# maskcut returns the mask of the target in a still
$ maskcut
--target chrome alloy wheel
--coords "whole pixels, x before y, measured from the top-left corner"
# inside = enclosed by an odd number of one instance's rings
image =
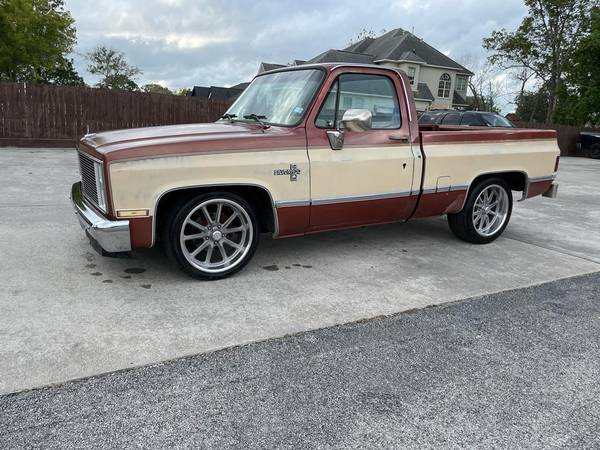
[[[472,216],[473,225],[477,233],[482,236],[487,237],[493,235],[502,228],[507,218],[509,209],[509,201],[508,194],[502,186],[496,184],[492,184],[481,191],[474,204]]]
[[[244,258],[251,247],[254,232],[251,219],[245,209],[232,200],[221,198],[214,198],[205,201],[193,209],[186,217],[180,232],[180,245],[184,256],[191,265],[206,273],[218,273],[226,271],[238,265]]]

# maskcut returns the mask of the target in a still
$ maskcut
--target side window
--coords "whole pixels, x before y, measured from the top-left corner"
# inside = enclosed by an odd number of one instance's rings
[[[476,114],[469,113],[465,113],[462,120],[461,125],[468,126],[485,126],[480,116]]]
[[[337,80],[332,86],[326,98],[316,119],[315,124],[318,128],[335,128],[335,121],[336,105],[338,86]]]
[[[443,126],[444,125],[457,125],[460,123],[461,115],[460,113],[450,113],[446,114],[442,121]]]
[[[398,129],[401,125],[401,120],[395,88],[391,80],[387,76],[366,74],[342,74],[330,91],[316,119],[316,126],[322,128],[334,128],[336,123],[340,121],[347,109],[368,109],[372,114],[372,129]],[[332,118],[331,109],[337,103],[338,107]],[[335,100],[336,93],[339,97]]]

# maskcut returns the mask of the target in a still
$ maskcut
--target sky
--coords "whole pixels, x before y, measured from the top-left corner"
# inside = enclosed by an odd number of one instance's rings
[[[319,0],[294,1],[290,0],[96,0],[66,0],[65,5],[74,17],[78,40],[73,57],[78,71],[90,85],[98,81],[87,72],[84,55],[98,45],[107,45],[125,53],[128,60],[144,72],[137,78],[138,84],[157,83],[172,89],[195,86],[230,86],[253,78],[261,62],[288,63],[295,59],[309,59],[330,48],[342,49],[364,28],[377,32],[401,27],[410,31],[449,56],[460,61],[467,54],[471,60],[484,60],[486,55],[481,40],[497,28],[515,29],[526,13],[522,0],[442,0],[360,1],[338,0],[334,2]]]

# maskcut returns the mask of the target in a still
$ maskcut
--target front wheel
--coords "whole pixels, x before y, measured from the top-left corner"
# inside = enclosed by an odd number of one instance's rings
[[[513,200],[511,190],[504,180],[497,178],[491,178],[480,182],[470,190],[463,210],[456,214],[448,214],[448,221],[450,228],[455,235],[465,241],[477,244],[483,244],[491,242],[501,235],[508,224],[512,211]]]
[[[201,195],[190,200],[174,213],[166,230],[165,242],[168,253],[182,268],[193,276],[203,279],[216,279],[228,276],[241,269],[251,258],[258,244],[258,229],[256,216],[251,206],[242,198],[234,194],[222,192]]]
[[[593,159],[600,159],[600,144],[595,144],[591,146],[590,153],[590,157]]]

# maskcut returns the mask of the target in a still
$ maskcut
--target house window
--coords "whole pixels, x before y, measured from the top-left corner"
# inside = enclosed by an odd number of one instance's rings
[[[456,90],[461,92],[465,92],[467,89],[468,77],[458,76],[456,78]]]
[[[441,98],[449,98],[450,96],[451,82],[451,78],[449,74],[448,73],[444,73],[440,78],[439,82],[438,91],[438,97]]]
[[[408,77],[410,81],[410,84],[413,85],[415,84],[416,68],[416,67],[409,66],[408,69]]]

